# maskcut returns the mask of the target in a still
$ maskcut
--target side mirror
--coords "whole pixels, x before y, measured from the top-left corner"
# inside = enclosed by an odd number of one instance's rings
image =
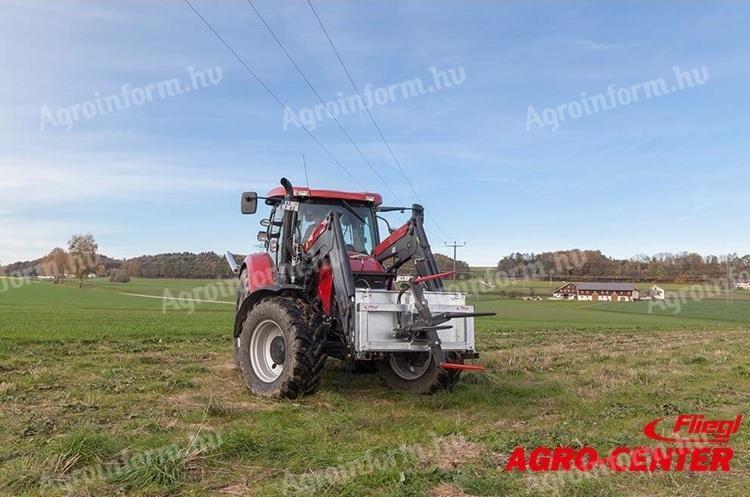
[[[260,225],[263,227],[268,227],[272,224],[271,223],[270,219],[265,218],[260,221]]]
[[[245,192],[242,194],[241,205],[241,210],[242,214],[252,214],[256,213],[257,209],[257,192]]]
[[[269,238],[268,239],[268,235],[266,231],[259,231],[257,235],[257,241],[260,242],[267,242]]]

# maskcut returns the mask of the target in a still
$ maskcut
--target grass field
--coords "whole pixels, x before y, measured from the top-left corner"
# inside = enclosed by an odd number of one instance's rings
[[[299,477],[359,463],[357,471],[341,472],[311,493],[293,493],[288,495],[453,497],[460,496],[750,496],[750,437],[745,425],[731,442],[736,454],[731,473],[579,474],[503,473],[504,462],[515,446],[589,445],[604,452],[617,446],[650,444],[640,430],[650,419],[682,413],[700,413],[712,418],[735,418],[750,406],[750,300],[686,301],[679,312],[647,308],[649,303],[585,304],[574,302],[502,300],[484,294],[477,305],[499,315],[477,321],[477,342],[488,373],[464,377],[455,391],[431,396],[415,396],[387,390],[377,375],[347,375],[336,361],[329,361],[319,392],[298,401],[274,401],[250,397],[232,364],[230,331],[233,315],[233,295],[227,290],[206,290],[214,281],[134,280],[125,285],[87,281],[85,288],[39,281],[0,292],[0,495],[160,496],[165,495],[284,495],[285,485]],[[158,298],[166,291],[177,297],[184,291],[215,303],[190,302],[168,305]],[[437,436],[449,441],[438,453],[408,449],[429,446]],[[81,478],[82,470],[119,467],[96,478]]]

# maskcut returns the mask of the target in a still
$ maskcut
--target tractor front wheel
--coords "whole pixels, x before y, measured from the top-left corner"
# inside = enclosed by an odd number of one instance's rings
[[[324,340],[324,330],[322,325],[318,324],[314,308],[303,300],[290,297],[275,297],[258,303],[247,316],[243,324],[242,331],[237,341],[240,368],[244,379],[251,392],[260,396],[279,398],[296,398],[313,392],[318,386],[325,359],[323,350]]]
[[[247,268],[243,268],[239,278],[239,282],[237,290],[236,305],[236,312],[238,312],[247,295],[247,287],[248,275]],[[234,337],[233,341],[234,341],[233,347],[235,368],[240,369],[240,354],[239,347],[240,337]]]
[[[394,389],[423,394],[431,394],[441,390],[451,390],[456,384],[460,377],[460,371],[443,369],[437,364],[429,352],[406,352],[392,354],[384,360],[379,363],[381,374],[389,387]],[[457,355],[448,353],[446,357],[449,362],[460,363],[464,362]]]

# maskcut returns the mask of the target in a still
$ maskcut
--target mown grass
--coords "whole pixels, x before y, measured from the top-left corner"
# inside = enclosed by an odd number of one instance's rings
[[[741,301],[737,312],[701,302],[688,302],[684,313],[649,313],[638,304],[593,304],[488,300],[479,305],[500,315],[478,321],[478,344],[488,373],[465,377],[454,392],[425,397],[389,391],[376,375],[350,376],[331,360],[318,394],[298,401],[275,401],[250,397],[232,365],[230,336],[233,306],[221,304],[197,304],[194,312],[164,308],[160,300],[119,295],[123,292],[162,295],[165,285],[173,294],[211,283],[203,281],[134,281],[126,285],[87,281],[87,288],[36,283],[0,293],[0,495],[124,495],[147,496],[186,495],[282,496],[288,479],[344,467],[352,461],[380,461],[365,469],[327,482],[313,494],[327,496],[413,496],[452,495],[583,496],[702,495],[743,496],[750,494],[749,437],[744,425],[732,443],[736,454],[731,474],[598,474],[587,478],[580,475],[505,474],[501,471],[504,460],[515,446],[590,445],[604,451],[619,445],[647,445],[641,429],[652,418],[684,412],[703,413],[710,417],[731,417],[746,413],[750,389],[750,324]],[[464,438],[439,458],[396,457],[397,465],[386,462],[403,446],[429,445],[435,436]],[[92,468],[97,478],[84,478]],[[213,443],[196,444],[199,438]]]

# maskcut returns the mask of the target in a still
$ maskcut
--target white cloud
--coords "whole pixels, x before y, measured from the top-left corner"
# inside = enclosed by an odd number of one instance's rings
[[[70,234],[81,230],[102,232],[113,227],[104,219],[101,226],[82,226],[74,220],[45,220],[41,213],[73,203],[89,203],[93,209],[100,200],[113,198],[130,199],[139,197],[152,198],[157,193],[182,192],[198,192],[203,193],[225,191],[239,192],[244,181],[235,177],[225,176],[219,171],[188,167],[183,164],[151,159],[121,159],[107,160],[102,157],[77,157],[52,161],[48,158],[38,159],[17,158],[0,158],[0,261],[6,263],[38,257],[47,253],[54,247],[65,243]],[[259,187],[271,186],[262,182]]]
[[[631,44],[619,43],[610,43],[600,42],[588,39],[580,39],[560,38],[556,41],[567,43],[580,48],[597,51],[600,50],[612,50],[624,48],[634,45]]]
[[[115,197],[125,197],[142,194],[196,190],[207,191],[236,190],[241,181],[235,178],[220,177],[210,171],[201,170],[155,161],[146,161],[91,159],[62,160],[57,162],[2,158],[0,162],[0,211],[7,214],[42,205],[59,204],[67,202]]]
[[[0,264],[6,264],[22,260],[30,260],[49,253],[56,246],[60,246],[75,230],[72,224],[61,222],[51,222],[39,220],[9,219],[0,218]]]

